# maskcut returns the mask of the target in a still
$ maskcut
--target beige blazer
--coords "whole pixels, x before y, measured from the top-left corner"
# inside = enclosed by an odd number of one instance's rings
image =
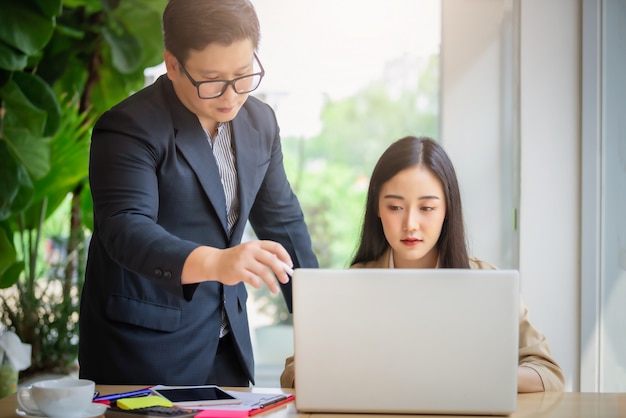
[[[560,367],[551,355],[549,346],[545,336],[531,325],[528,310],[520,297],[519,355],[519,365],[532,368],[539,374],[543,382],[545,391],[562,391],[564,387],[564,376]],[[280,378],[281,387],[295,387],[294,355],[286,358],[285,367]],[[374,261],[355,264],[351,268],[389,268],[390,251],[388,250],[382,257]],[[472,269],[496,269],[493,265],[470,256],[470,265]]]

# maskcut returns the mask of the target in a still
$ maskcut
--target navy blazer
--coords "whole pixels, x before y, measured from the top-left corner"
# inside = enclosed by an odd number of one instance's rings
[[[104,384],[147,384],[192,385],[205,384],[212,368],[218,343],[222,299],[243,367],[254,383],[254,365],[246,307],[247,293],[244,283],[228,287],[217,282],[181,285],[182,268],[188,255],[200,245],[225,248],[239,244],[248,219],[258,238],[278,241],[288,250],[296,267],[318,267],[299,203],[286,177],[277,122],[272,109],[251,95],[232,122],[233,143],[239,182],[239,219],[229,237],[224,193],[216,161],[199,120],[177,98],[170,80],[164,75],[155,82],[109,110],[96,123],[92,136],[89,179],[94,203],[94,232],[90,243],[85,280],[81,298],[79,356],[80,376]],[[291,283],[281,286],[288,306],[291,311]]]

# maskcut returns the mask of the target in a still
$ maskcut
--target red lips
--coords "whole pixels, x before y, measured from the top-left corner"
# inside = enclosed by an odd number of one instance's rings
[[[410,237],[408,237],[401,240],[405,245],[412,246],[416,245],[419,243],[423,241],[421,240],[416,238]]]

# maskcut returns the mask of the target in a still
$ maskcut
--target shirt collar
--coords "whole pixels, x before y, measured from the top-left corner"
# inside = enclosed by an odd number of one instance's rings
[[[211,137],[210,133],[205,129],[204,130],[207,136],[211,143],[220,135],[225,126],[228,122],[219,122],[217,126],[216,133],[215,137]]]

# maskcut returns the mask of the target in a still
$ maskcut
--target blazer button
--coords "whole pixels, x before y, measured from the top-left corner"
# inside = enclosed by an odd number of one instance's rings
[[[154,274],[158,277],[161,277],[163,275],[163,271],[159,268],[158,268],[154,270]]]
[[[172,277],[172,273],[170,271],[166,271],[163,273],[163,277],[167,279],[170,279]]]

